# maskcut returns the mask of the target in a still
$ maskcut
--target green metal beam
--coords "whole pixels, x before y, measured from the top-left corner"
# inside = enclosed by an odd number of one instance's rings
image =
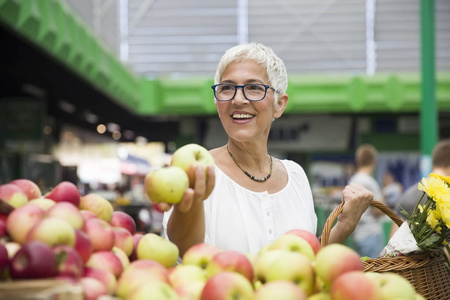
[[[438,139],[438,112],[435,97],[435,16],[435,5],[434,0],[421,0],[420,14],[421,16],[421,66],[422,87],[421,91],[422,97],[420,113],[421,133],[421,150],[422,154],[421,167],[421,176],[428,176],[431,170],[431,155],[434,147]]]

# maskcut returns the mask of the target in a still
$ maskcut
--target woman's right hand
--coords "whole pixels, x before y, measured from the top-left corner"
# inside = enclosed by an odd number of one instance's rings
[[[215,173],[214,166],[207,166],[205,171],[204,166],[198,165],[195,169],[195,177],[194,188],[189,188],[185,191],[182,199],[179,203],[175,204],[175,208],[184,213],[189,211],[192,208],[193,204],[196,204],[204,200],[209,197],[214,188],[215,182]],[[165,203],[159,203],[158,208],[162,211],[167,211],[171,208],[173,204]]]

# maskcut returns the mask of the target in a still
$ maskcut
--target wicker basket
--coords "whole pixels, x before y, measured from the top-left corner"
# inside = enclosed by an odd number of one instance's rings
[[[427,299],[432,300],[439,300],[450,299],[450,277],[447,272],[444,263],[444,259],[440,251],[428,251],[423,253],[406,256],[401,256],[389,258],[374,258],[362,262],[364,272],[376,272],[380,273],[389,272],[397,273],[405,278],[415,287],[416,291]],[[327,245],[331,229],[338,216],[343,211],[343,203],[335,208],[327,219],[321,237],[321,242],[322,246]],[[378,201],[372,201],[371,205],[379,209],[393,220],[399,227],[403,222],[390,208]]]

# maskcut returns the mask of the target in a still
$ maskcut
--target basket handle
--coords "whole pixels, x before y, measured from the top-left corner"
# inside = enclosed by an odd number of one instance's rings
[[[344,203],[342,203],[333,210],[327,219],[322,232],[321,237],[321,247],[327,246],[332,226],[340,213],[343,211]],[[400,227],[403,222],[403,220],[399,217],[387,206],[381,202],[372,199],[371,206],[375,207],[379,209],[388,216]]]

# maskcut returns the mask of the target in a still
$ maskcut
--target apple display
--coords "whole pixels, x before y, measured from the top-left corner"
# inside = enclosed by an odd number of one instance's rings
[[[172,287],[168,284],[164,282],[158,281],[151,281],[147,283],[142,285],[141,285],[130,293],[126,298],[128,300],[145,300],[154,299],[175,300],[179,300],[178,296]]]
[[[250,282],[253,282],[254,276],[253,266],[252,264],[245,254],[237,251],[227,250],[218,253],[214,255],[207,267],[206,272],[208,278],[220,272],[226,271],[230,271],[239,273],[246,277]]]
[[[359,254],[351,248],[342,244],[328,244],[317,253],[315,263],[315,268],[316,274],[323,282],[325,286],[330,287],[333,281],[342,274],[352,271],[362,271],[362,263]]]
[[[252,284],[248,280],[248,279],[239,273],[227,271],[223,271],[211,277],[207,280],[205,285],[202,291],[200,299],[203,300],[209,300],[214,299],[214,300],[237,299],[241,300],[254,299],[254,293]]]
[[[35,225],[31,229],[27,234],[26,241],[41,241],[45,243],[50,246],[63,245],[67,245],[73,247],[75,244],[75,230],[69,223],[62,219],[53,217],[43,219]]]
[[[197,166],[201,166],[206,170],[207,166],[215,167],[215,163],[214,159],[207,149],[200,145],[192,143],[183,146],[176,150],[173,155],[171,161],[171,166],[177,166],[184,170],[188,176],[190,185],[192,188],[195,181],[195,169]]]
[[[49,217],[57,217],[65,220],[75,228],[78,229],[82,229],[84,225],[84,219],[79,210],[76,206],[69,202],[58,202],[48,209],[46,215]]]
[[[144,183],[145,191],[150,200],[155,203],[165,202],[174,204],[181,201],[185,191],[189,186],[189,180],[185,171],[178,167],[174,166],[169,166],[156,169],[151,171],[146,175]]]
[[[90,256],[93,252],[93,247],[88,235],[83,231],[78,229],[75,229],[75,243],[74,247],[75,249],[79,254],[84,264],[88,261]]]
[[[364,272],[360,271],[349,271],[339,276],[333,281],[330,292],[331,299],[336,300],[345,300],[349,299],[356,300],[376,300],[382,299],[378,289],[375,282],[372,282],[369,278],[364,275]],[[402,297],[401,299],[406,299]]]
[[[18,186],[13,184],[8,183],[6,184],[0,185],[0,199],[15,208],[21,207],[21,206],[25,205],[28,201],[27,197],[23,191]]]
[[[79,206],[80,210],[87,210],[93,212],[99,218],[109,223],[112,219],[113,214],[114,210],[112,204],[107,200],[100,195],[91,193],[81,197]]]
[[[80,201],[80,195],[79,191],[77,187],[74,183],[67,181],[61,181],[49,192],[44,195],[44,198],[47,198],[55,201],[56,202],[69,202],[76,206],[77,207],[79,207]]]
[[[101,296],[107,296],[108,292],[107,287],[103,285],[103,283],[99,281],[99,280],[92,277],[82,277],[79,281],[80,285],[81,285],[83,290],[84,300],[97,300],[101,298]]]
[[[73,278],[78,279],[83,276],[84,268],[84,264],[82,259],[78,252],[72,247],[65,245],[53,246],[53,250],[57,264],[58,270],[58,275],[60,276]]]
[[[88,261],[88,262],[84,265],[88,267],[102,269],[110,272],[117,278],[122,274],[123,270],[123,265],[119,258],[111,251],[98,251],[93,253],[92,253]]]
[[[210,244],[204,243],[199,243],[190,247],[184,254],[182,258],[183,264],[189,264],[196,265],[206,270],[210,262],[214,256],[218,253],[222,251],[221,249]]]
[[[27,197],[28,200],[36,199],[41,197],[42,195],[41,191],[38,185],[32,181],[28,179],[17,179],[10,182],[10,183],[18,186],[24,193]]]
[[[90,240],[92,245],[93,251],[111,250],[114,246],[115,242],[115,235],[113,229],[110,224],[103,220],[98,218],[93,218],[86,222],[84,227],[84,231],[88,236]]]
[[[115,237],[115,242],[114,246],[121,249],[125,253],[127,257],[131,255],[133,251],[133,237],[131,233],[126,229],[121,227],[112,227]]]
[[[38,198],[29,201],[28,204],[32,204],[36,205],[40,207],[44,210],[46,211],[51,207],[57,203],[53,200],[46,198]]]
[[[139,242],[142,238],[145,235],[140,233],[136,233],[132,235],[133,243],[133,250],[130,256],[129,255],[130,262],[134,261],[138,259],[137,256],[137,247]]]
[[[271,300],[275,299],[292,300],[305,300],[309,299],[307,296],[297,285],[290,281],[285,281],[282,280],[278,281],[269,282],[261,286],[255,293],[255,300]]]
[[[314,251],[309,243],[305,239],[300,237],[296,235],[288,234],[284,234],[276,239],[268,248],[270,250],[276,250],[276,249],[302,253],[309,258],[311,261],[315,260],[315,255]]]
[[[177,261],[179,255],[179,251],[177,246],[169,240],[154,233],[148,233],[143,236],[139,242],[137,249],[137,255],[138,259],[152,259],[157,261],[167,268],[174,266]]]
[[[305,255],[298,252],[294,252],[282,250],[270,250],[262,253],[258,258],[256,263],[255,272],[256,280],[260,281],[263,285],[269,282],[283,280],[290,281],[296,284],[305,293],[309,296],[315,291],[315,277],[314,268],[311,261]]]
[[[292,234],[300,237],[304,239],[309,243],[313,250],[316,255],[321,248],[321,246],[320,241],[316,235],[306,230],[302,229],[292,229],[288,231],[287,230],[286,234]]]
[[[39,241],[34,241],[23,244],[19,250],[15,253],[10,262],[10,275],[12,279],[28,279],[47,278],[56,276],[58,273],[57,263],[53,251],[51,247],[44,243]]]
[[[102,269],[95,268],[89,267],[85,267],[84,270],[83,277],[89,277],[94,278],[100,281],[107,289],[109,295],[113,295],[115,293],[117,285],[117,280],[115,276],[110,272],[106,270]]]
[[[110,222],[111,226],[116,227],[121,227],[127,230],[132,234],[136,234],[136,223],[134,219],[128,214],[124,212],[120,211],[114,211]]]
[[[203,269],[198,266],[194,265],[186,265],[180,264],[173,268],[169,273],[169,280],[172,287],[176,287],[198,281],[205,283],[207,278]]]

